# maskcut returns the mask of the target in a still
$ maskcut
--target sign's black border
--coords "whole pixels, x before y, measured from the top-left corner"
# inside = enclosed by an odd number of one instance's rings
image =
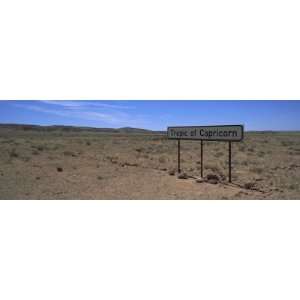
[[[234,124],[236,125],[214,125],[208,126],[210,125],[200,126],[173,126],[167,127],[167,135],[168,139],[173,140],[183,140],[204,141],[208,141],[227,142],[239,142],[243,140],[244,138],[244,125],[238,125]],[[169,131],[169,129],[176,128],[193,128],[218,127],[227,127],[229,126],[233,127],[233,126],[237,127],[241,127],[241,130],[242,134],[241,139],[237,140],[236,139],[234,140],[226,139],[228,140],[223,140],[217,139],[219,140],[211,139],[201,139],[183,138],[170,138],[168,133]]]

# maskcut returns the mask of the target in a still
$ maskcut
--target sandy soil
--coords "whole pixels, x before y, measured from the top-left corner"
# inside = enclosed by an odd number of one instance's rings
[[[247,133],[243,142],[233,143],[232,150],[232,184],[228,184],[228,143],[220,142],[204,142],[204,175],[218,175],[217,183],[197,182],[196,178],[200,178],[200,142],[190,141],[182,141],[182,169],[188,179],[179,179],[176,172],[172,175],[177,165],[177,141],[168,140],[162,135],[135,135],[76,133],[57,133],[13,132],[2,132],[0,139],[0,199],[300,199],[300,133]]]

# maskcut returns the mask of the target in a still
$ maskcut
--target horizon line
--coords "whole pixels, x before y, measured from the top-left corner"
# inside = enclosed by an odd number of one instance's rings
[[[97,129],[113,129],[115,130],[127,128],[131,129],[135,129],[146,130],[156,132],[161,131],[165,131],[167,132],[169,126],[166,127],[166,130],[162,129],[160,130],[156,130],[144,128],[127,126],[115,128],[113,127],[93,127],[89,126],[69,125],[56,124],[52,125],[33,124],[25,123],[1,123],[0,121],[0,126],[16,126],[14,125],[21,126],[29,126],[50,127],[72,127],[76,128]],[[246,132],[299,132],[300,130],[300,129],[296,130],[284,130],[286,129],[279,130],[265,129],[261,129],[259,130],[243,130]],[[222,125],[191,125],[185,126],[187,125],[182,125],[182,127],[204,126],[230,126],[226,124]],[[180,127],[180,125],[178,125],[174,127]],[[244,128],[246,127],[243,124]]]

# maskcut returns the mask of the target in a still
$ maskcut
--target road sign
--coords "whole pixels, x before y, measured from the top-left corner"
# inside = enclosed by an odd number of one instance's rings
[[[237,142],[243,140],[244,131],[242,125],[220,125],[218,126],[194,126],[172,127],[168,127],[168,138],[171,139],[193,140],[222,141],[228,141]]]
[[[243,125],[221,125],[217,126],[190,126],[172,127],[168,127],[168,138],[178,140],[178,173],[182,172],[181,171],[180,164],[180,140],[201,140],[201,177],[203,177],[203,141],[225,141],[229,142],[229,154],[228,158],[229,174],[229,182],[231,182],[231,142],[238,142],[243,140],[244,134],[244,129]]]

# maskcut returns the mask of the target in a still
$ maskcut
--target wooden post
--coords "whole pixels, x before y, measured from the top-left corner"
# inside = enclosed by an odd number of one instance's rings
[[[180,164],[180,139],[178,139],[178,173],[181,173]]]
[[[229,181],[231,184],[231,141],[229,141]]]
[[[201,140],[201,176],[203,179],[203,140]]]

